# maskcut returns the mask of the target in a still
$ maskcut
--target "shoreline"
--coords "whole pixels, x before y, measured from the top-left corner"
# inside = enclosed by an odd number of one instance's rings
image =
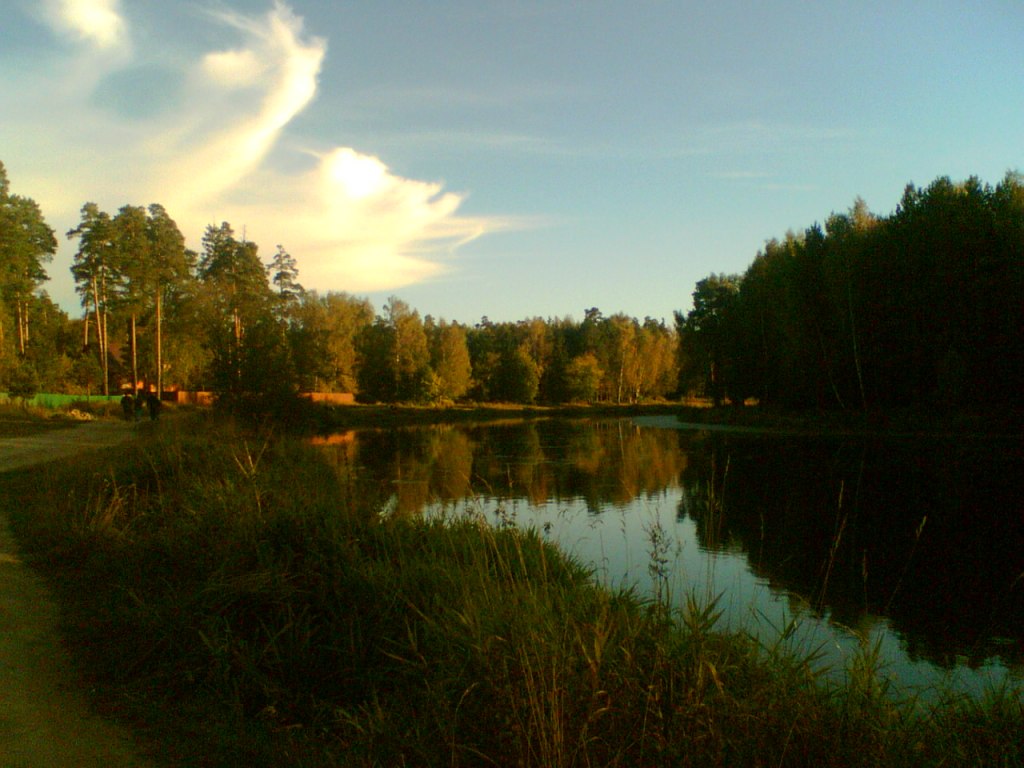
[[[555,418],[625,418],[644,419],[651,426],[670,428],[784,436],[889,438],[900,439],[920,438],[1024,441],[1024,411],[950,413],[946,414],[913,409],[880,413],[843,412],[787,413],[760,410],[757,406],[735,407],[690,406],[667,402],[629,405],[558,405],[548,406],[493,404],[434,407],[409,405],[361,405],[325,406],[315,421],[316,432],[323,434],[338,430],[358,428],[396,428],[434,424],[485,423],[509,419],[532,420]]]

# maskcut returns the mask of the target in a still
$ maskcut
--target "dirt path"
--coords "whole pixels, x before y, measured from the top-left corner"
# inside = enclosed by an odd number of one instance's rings
[[[142,768],[151,764],[137,755],[128,732],[93,713],[57,634],[58,610],[43,581],[21,562],[5,513],[0,509],[0,767],[5,768]],[[91,422],[64,430],[51,431],[28,437],[0,438],[0,473],[63,458],[94,449],[116,445],[131,438],[134,429],[129,423]]]

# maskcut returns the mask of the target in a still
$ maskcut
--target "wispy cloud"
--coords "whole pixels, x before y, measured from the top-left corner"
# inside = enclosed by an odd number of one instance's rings
[[[154,109],[127,120],[124,111],[104,110],[81,84],[82,53],[69,58],[64,84],[55,85],[71,100],[61,104],[62,120],[25,84],[0,85],[0,97],[14,99],[16,116],[0,132],[0,145],[18,136],[16,165],[24,165],[33,181],[32,193],[61,230],[73,225],[80,204],[93,199],[105,207],[153,202],[162,202],[194,245],[207,224],[228,220],[268,253],[280,242],[298,259],[303,284],[317,289],[387,290],[439,275],[457,247],[509,222],[459,215],[465,194],[445,190],[442,183],[405,178],[391,171],[370,149],[310,142],[287,134],[295,117],[314,104],[328,41],[306,32],[303,20],[279,0],[264,14],[252,16],[218,8],[192,17],[194,22],[221,29],[225,43],[211,50],[155,57],[140,49],[113,65],[104,52],[118,46],[125,51],[130,32],[116,0],[50,0],[48,17],[53,28],[91,44],[98,65],[91,90],[109,97],[119,82],[138,82],[119,74],[175,66],[181,92],[160,96],[174,101],[173,108]],[[61,156],[59,182],[49,157]],[[44,70],[52,76],[55,64],[47,61]]]
[[[221,14],[219,18],[239,30],[244,37],[242,47],[208,53],[203,56],[193,77],[205,97],[196,105],[193,120],[200,125],[221,124],[204,134],[188,136],[185,144],[170,148],[176,160],[170,180],[172,189],[180,191],[172,202],[180,207],[219,199],[258,168],[275,145],[285,127],[312,101],[317,89],[317,80],[327,43],[319,38],[303,38],[303,21],[279,2],[270,13],[260,20]],[[241,101],[226,118],[222,106],[239,88],[243,91]]]

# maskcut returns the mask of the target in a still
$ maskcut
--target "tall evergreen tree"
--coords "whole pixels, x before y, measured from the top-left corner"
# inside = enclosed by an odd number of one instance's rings
[[[153,203],[148,207],[147,228],[149,263],[145,271],[146,287],[150,294],[155,317],[155,339],[156,351],[155,360],[157,393],[163,393],[164,356],[163,349],[165,303],[169,295],[183,290],[185,286],[193,277],[194,257],[184,246],[184,238],[177,225],[170,217],[162,205]]]
[[[116,269],[120,276],[117,303],[128,322],[129,342],[133,392],[137,392],[139,379],[138,352],[138,328],[140,315],[146,311],[150,295],[149,288],[153,281],[152,245],[147,230],[147,219],[145,207],[126,205],[121,208],[111,221],[113,236],[113,247]]]
[[[71,270],[82,305],[86,312],[92,311],[96,332],[99,360],[102,372],[102,388],[104,396],[109,394],[109,344],[108,330],[110,311],[110,293],[118,279],[114,269],[115,260],[111,217],[94,203],[88,202],[81,208],[81,220],[78,226],[66,232],[68,239],[79,238],[79,246],[74,258]]]
[[[257,361],[244,346],[248,327],[262,324],[260,339],[263,344],[278,343],[266,320],[272,309],[272,295],[267,279],[266,269],[259,259],[256,244],[235,238],[233,229],[226,221],[218,227],[208,226],[202,239],[203,248],[198,265],[198,276],[202,284],[209,317],[209,328],[219,389],[224,392],[239,393],[260,387],[270,369],[244,371],[243,361]]]
[[[267,268],[272,284],[277,291],[278,297],[283,313],[287,315],[304,293],[304,289],[298,281],[298,269],[296,259],[284,249],[283,245],[278,245],[274,256]]]
[[[18,353],[25,356],[30,336],[30,306],[33,295],[48,278],[43,265],[51,260],[56,250],[57,242],[53,231],[46,223],[39,207],[33,199],[11,193],[5,166],[0,161],[0,297],[11,310],[16,320]],[[0,327],[0,338],[5,332]]]

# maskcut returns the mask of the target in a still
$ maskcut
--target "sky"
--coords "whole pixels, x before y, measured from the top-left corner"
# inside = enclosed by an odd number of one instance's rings
[[[907,184],[925,186],[939,176],[998,183],[1009,170],[1024,170],[1024,4],[1017,0],[903,2],[899,0],[627,1],[513,0],[6,0],[0,31],[0,155],[14,192],[35,199],[61,242],[45,288],[73,317],[81,312],[69,270],[77,244],[64,237],[87,200],[114,214],[121,205],[163,204],[196,251],[206,225],[228,222],[269,261],[279,244],[296,258],[304,287],[368,297],[378,311],[392,294],[424,314],[466,323],[583,316],[585,309],[667,320],[690,307],[695,282],[712,273],[742,273],[769,238],[781,238],[850,208],[858,195],[881,216],[894,211]]]

